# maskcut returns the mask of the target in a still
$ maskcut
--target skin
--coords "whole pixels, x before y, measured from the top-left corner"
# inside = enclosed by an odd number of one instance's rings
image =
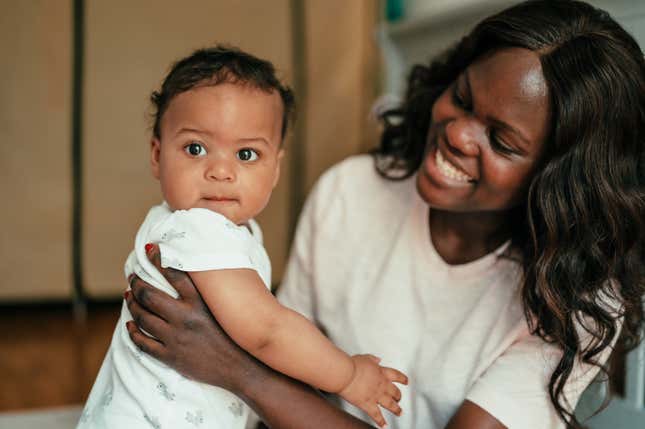
[[[509,211],[522,201],[529,183],[540,163],[549,126],[549,110],[546,84],[537,55],[527,49],[514,48],[503,50],[484,57],[467,68],[433,105],[432,122],[428,135],[427,152],[417,177],[417,188],[420,195],[433,208],[430,222],[433,244],[441,256],[450,264],[463,264],[482,257],[508,239],[510,232],[504,229]],[[458,181],[445,176],[437,165],[436,151],[440,151],[444,158],[472,179],[466,181]]]
[[[151,168],[153,176],[159,180],[164,199],[173,210],[195,208],[206,208],[221,214],[238,225],[243,224],[261,212],[267,204],[280,175],[280,162],[284,154],[281,144],[282,102],[277,92],[268,93],[253,87],[227,83],[223,83],[213,86],[202,86],[180,93],[171,101],[161,121],[160,133],[161,139],[154,138],[151,142]]]
[[[491,240],[497,245],[509,238],[503,227],[511,209],[521,202],[527,185],[540,163],[548,130],[549,117],[547,89],[537,55],[525,49],[505,49],[480,59],[469,66],[456,83],[445,91],[433,106],[427,153],[417,177],[417,191],[432,208],[431,224],[433,244],[444,260],[452,264],[470,262],[489,253]],[[187,275],[182,272],[161,270],[181,295],[176,301],[133,276],[131,280],[132,293],[125,298],[136,323],[128,324],[131,339],[141,348],[189,377],[230,390],[245,400],[271,428],[363,428],[368,426],[330,405],[305,386],[269,370],[233,345],[211,317]],[[476,404],[465,400],[447,425],[447,429],[498,429],[506,427]],[[469,178],[465,181],[447,177],[437,165],[436,150]],[[149,256],[159,268],[156,247]],[[139,328],[149,331],[157,340],[145,336]],[[230,366],[223,366],[227,362],[236,362]]]

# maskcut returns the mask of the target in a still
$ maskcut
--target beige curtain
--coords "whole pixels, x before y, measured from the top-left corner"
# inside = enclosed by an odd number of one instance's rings
[[[282,178],[269,206],[259,218],[274,271],[274,283],[279,283],[288,252],[295,211],[301,202],[293,190],[306,194],[319,175],[332,164],[373,144],[373,125],[368,122],[369,106],[376,93],[376,62],[373,39],[378,3],[371,0],[352,1],[254,0],[196,0],[180,4],[172,0],[104,1],[85,1],[85,35],[82,128],[82,287],[90,299],[117,298],[124,288],[123,263],[133,244],[134,234],[150,206],[160,201],[158,185],[149,174],[149,94],[159,85],[171,62],[199,47],[225,41],[272,61],[287,82],[293,82],[294,69],[304,71],[299,100],[301,126],[287,143],[288,153],[284,161]],[[2,240],[0,268],[4,274],[0,300],[32,300],[68,299],[72,296],[71,227],[72,220],[71,143],[71,40],[72,36],[71,1],[53,2],[44,1],[10,2],[3,8],[0,42],[11,55],[5,56],[0,88],[3,95],[0,160],[1,187],[5,202],[0,219],[5,228]],[[300,10],[302,22],[294,27],[294,9]],[[299,178],[290,173],[293,165],[301,166]],[[295,41],[301,42],[302,51],[294,55]],[[303,28],[303,33],[294,34],[293,28]]]

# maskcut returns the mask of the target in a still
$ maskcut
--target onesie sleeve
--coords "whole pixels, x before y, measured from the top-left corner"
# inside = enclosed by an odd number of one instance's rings
[[[552,374],[562,356],[562,351],[554,345],[546,343],[543,339],[526,332],[500,356],[499,356],[473,385],[466,398],[483,408],[510,429],[520,428],[525,429],[558,429],[566,427],[550,401],[548,384]],[[576,358],[572,372],[564,388],[565,408],[573,412],[582,393],[599,372],[599,367],[587,364]],[[604,365],[609,357],[619,335],[616,334],[610,347],[605,348],[598,358],[599,362]],[[621,321],[616,322],[620,332]]]
[[[162,268],[169,267],[188,272],[244,268],[255,269],[252,259],[252,247],[256,242],[247,229],[236,225],[225,217],[207,209],[196,208],[187,210],[177,210],[169,215],[150,232],[150,242],[159,244]]]

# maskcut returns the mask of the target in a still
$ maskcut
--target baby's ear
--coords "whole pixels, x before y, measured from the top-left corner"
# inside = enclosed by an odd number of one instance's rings
[[[272,187],[275,188],[279,180],[281,171],[281,162],[285,154],[285,150],[281,148],[278,153],[277,157],[277,161],[276,170]]]
[[[157,137],[151,139],[150,145],[151,151],[150,159],[151,163],[151,169],[153,176],[158,180],[160,176],[160,159],[161,143]]]

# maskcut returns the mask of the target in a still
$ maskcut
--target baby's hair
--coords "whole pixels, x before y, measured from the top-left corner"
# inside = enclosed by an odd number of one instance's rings
[[[154,91],[150,97],[155,110],[153,114],[154,121],[152,130],[154,137],[160,139],[161,135],[160,128],[161,120],[171,100],[179,94],[201,86],[213,86],[223,83],[231,83],[245,85],[262,90],[268,93],[275,91],[279,92],[283,105],[281,136],[284,140],[290,119],[293,115],[295,100],[292,90],[277,78],[275,68],[271,62],[264,60],[242,51],[238,48],[226,45],[216,45],[212,47],[196,50],[190,55],[174,63],[169,73],[165,78],[159,91]]]

